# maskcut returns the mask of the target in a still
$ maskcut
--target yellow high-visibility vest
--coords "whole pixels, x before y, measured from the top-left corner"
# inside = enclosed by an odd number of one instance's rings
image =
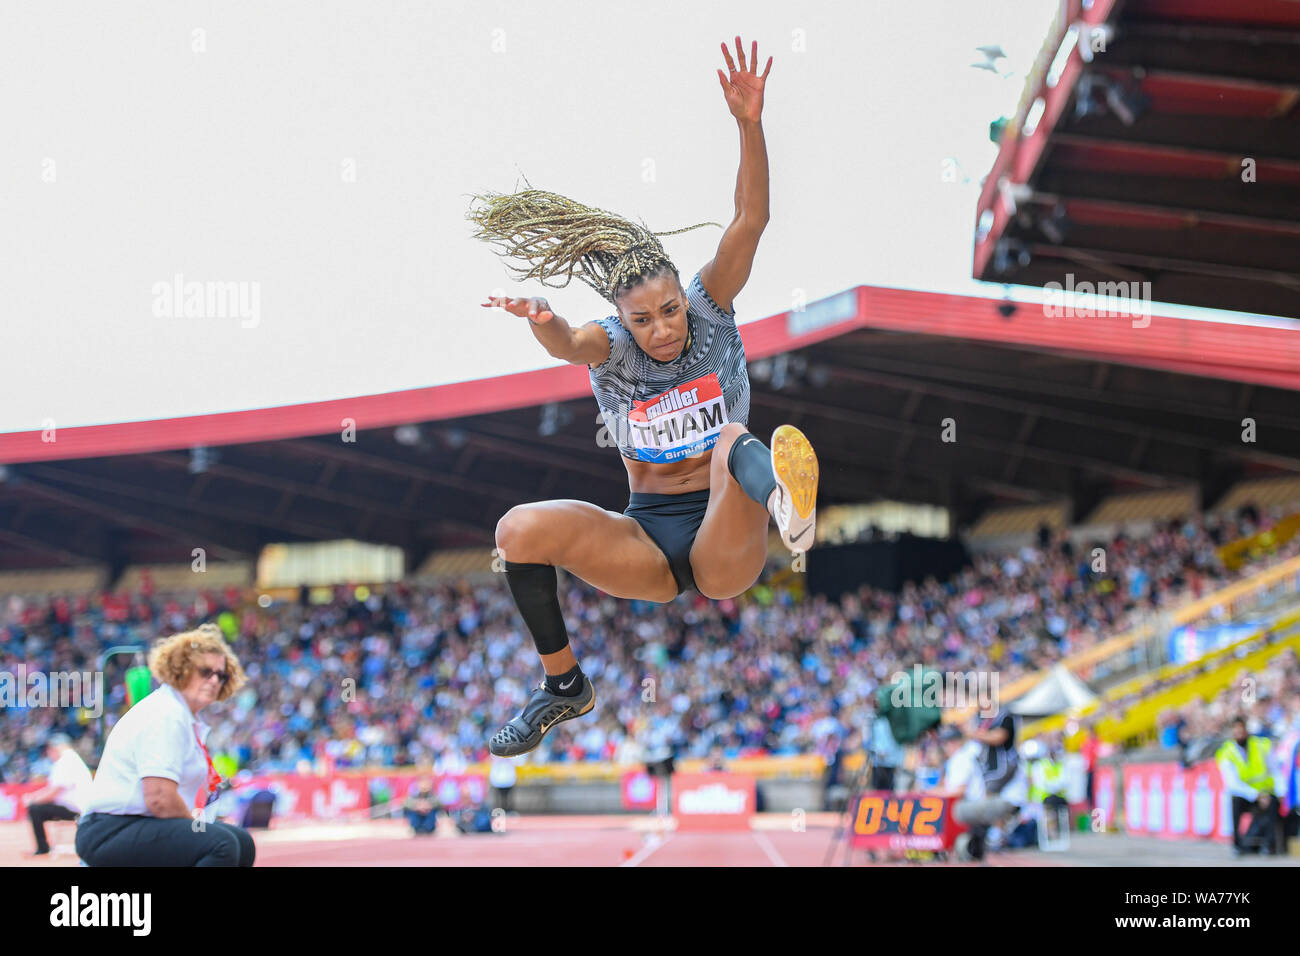
[[[1274,781],[1268,769],[1267,761],[1271,751],[1271,740],[1264,737],[1250,736],[1246,746],[1247,752],[1246,759],[1242,758],[1239,748],[1235,740],[1227,740],[1216,753],[1216,761],[1230,761],[1234,766],[1244,784],[1255,789],[1272,793],[1274,786]]]
[[[1066,788],[1064,764],[1044,757],[1033,762],[1030,769],[1031,783],[1029,795],[1031,802],[1043,802],[1048,795],[1062,794]]]

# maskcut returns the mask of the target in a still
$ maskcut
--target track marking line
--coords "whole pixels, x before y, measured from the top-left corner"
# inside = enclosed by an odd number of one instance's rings
[[[756,831],[751,831],[751,834],[760,847],[776,867],[788,867],[788,866],[768,837],[763,833]]]
[[[665,838],[654,840],[646,844],[632,857],[620,863],[619,866],[626,867],[636,867],[657,850],[668,843],[672,839],[671,835]]]

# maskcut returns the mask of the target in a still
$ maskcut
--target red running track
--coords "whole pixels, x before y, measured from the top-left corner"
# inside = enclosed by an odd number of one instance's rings
[[[787,814],[756,816],[752,830],[720,833],[658,832],[648,816],[552,817],[507,817],[503,833],[460,835],[450,828],[431,836],[414,837],[403,821],[377,821],[276,826],[270,831],[254,831],[258,866],[291,867],[547,866],[735,866],[739,867],[822,866],[835,833],[835,814],[808,814],[805,830],[795,831]],[[0,866],[76,866],[78,862],[71,845],[76,833],[72,823],[52,824],[47,833],[56,853],[35,860],[27,857],[32,838],[27,823],[0,824]],[[993,865],[1044,865],[1040,854],[994,854],[988,862]],[[866,855],[856,854],[854,863],[867,863]],[[844,858],[841,850],[833,857],[837,866]]]

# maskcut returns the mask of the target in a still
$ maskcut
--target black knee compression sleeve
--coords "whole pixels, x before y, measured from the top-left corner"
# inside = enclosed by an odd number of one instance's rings
[[[776,487],[776,480],[771,461],[771,451],[760,441],[749,433],[741,436],[733,443],[728,456],[728,469],[749,497],[766,507],[770,496]]]
[[[548,655],[563,650],[569,643],[558,597],[556,568],[550,564],[514,563],[507,560],[504,564],[507,582],[523,620],[532,636],[539,654]]]

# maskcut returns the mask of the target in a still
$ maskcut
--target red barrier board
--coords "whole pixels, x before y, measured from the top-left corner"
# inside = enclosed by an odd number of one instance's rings
[[[268,789],[287,799],[278,815],[292,819],[335,819],[356,811],[364,811],[372,805],[372,783],[383,785],[389,799],[401,803],[407,798],[411,783],[431,777],[428,773],[420,774],[413,771],[358,771],[316,775],[304,775],[284,773],[261,774],[240,782],[238,789]],[[445,808],[451,810],[478,806],[486,799],[488,790],[486,776],[479,774],[442,774],[432,776],[434,793]],[[26,819],[26,812],[20,798],[22,794],[41,789],[41,784],[0,784],[0,822]]]
[[[1097,766],[1094,776],[1094,795],[1095,805],[1091,825],[1093,829],[1109,831],[1115,829],[1118,803],[1117,776],[1115,768],[1111,765]]]
[[[1228,842],[1232,834],[1231,799],[1225,793],[1217,765],[1212,761],[1203,761],[1185,770],[1176,763],[1129,764],[1122,767],[1122,784],[1124,796],[1124,821],[1126,831],[1171,839],[1197,838]]]
[[[453,810],[479,807],[488,797],[488,780],[483,774],[440,774],[433,777],[433,791],[440,804],[446,809]],[[370,787],[385,787],[388,792],[388,799],[402,803],[407,797],[414,783],[428,779],[430,775],[407,771],[390,772],[366,772],[363,778]]]
[[[45,784],[37,783],[27,783],[23,784],[0,784],[0,822],[22,820],[27,819],[26,808],[21,799],[22,795],[27,793],[41,790]]]
[[[412,784],[420,780],[430,779],[430,775],[407,771],[340,773],[319,776],[288,774],[266,774],[255,777],[245,785],[268,789],[286,796],[289,802],[282,815],[291,818],[327,819],[340,817],[352,812],[369,808],[372,804],[372,783],[386,792],[386,799],[400,803],[405,801]],[[445,809],[453,810],[479,806],[487,797],[487,781],[485,775],[469,774],[442,774],[432,776],[434,794]]]
[[[678,830],[747,830],[756,805],[756,782],[754,776],[723,772],[707,773],[674,773],[671,779],[673,810]]]
[[[622,776],[620,785],[622,808],[627,811],[649,811],[657,808],[658,780],[643,770],[625,772]]]
[[[952,811],[955,798],[922,793],[895,793],[884,791],[869,791],[860,795],[851,807],[852,821],[850,840],[854,849],[871,850],[920,850],[951,851],[955,838],[967,828],[955,820]]]

